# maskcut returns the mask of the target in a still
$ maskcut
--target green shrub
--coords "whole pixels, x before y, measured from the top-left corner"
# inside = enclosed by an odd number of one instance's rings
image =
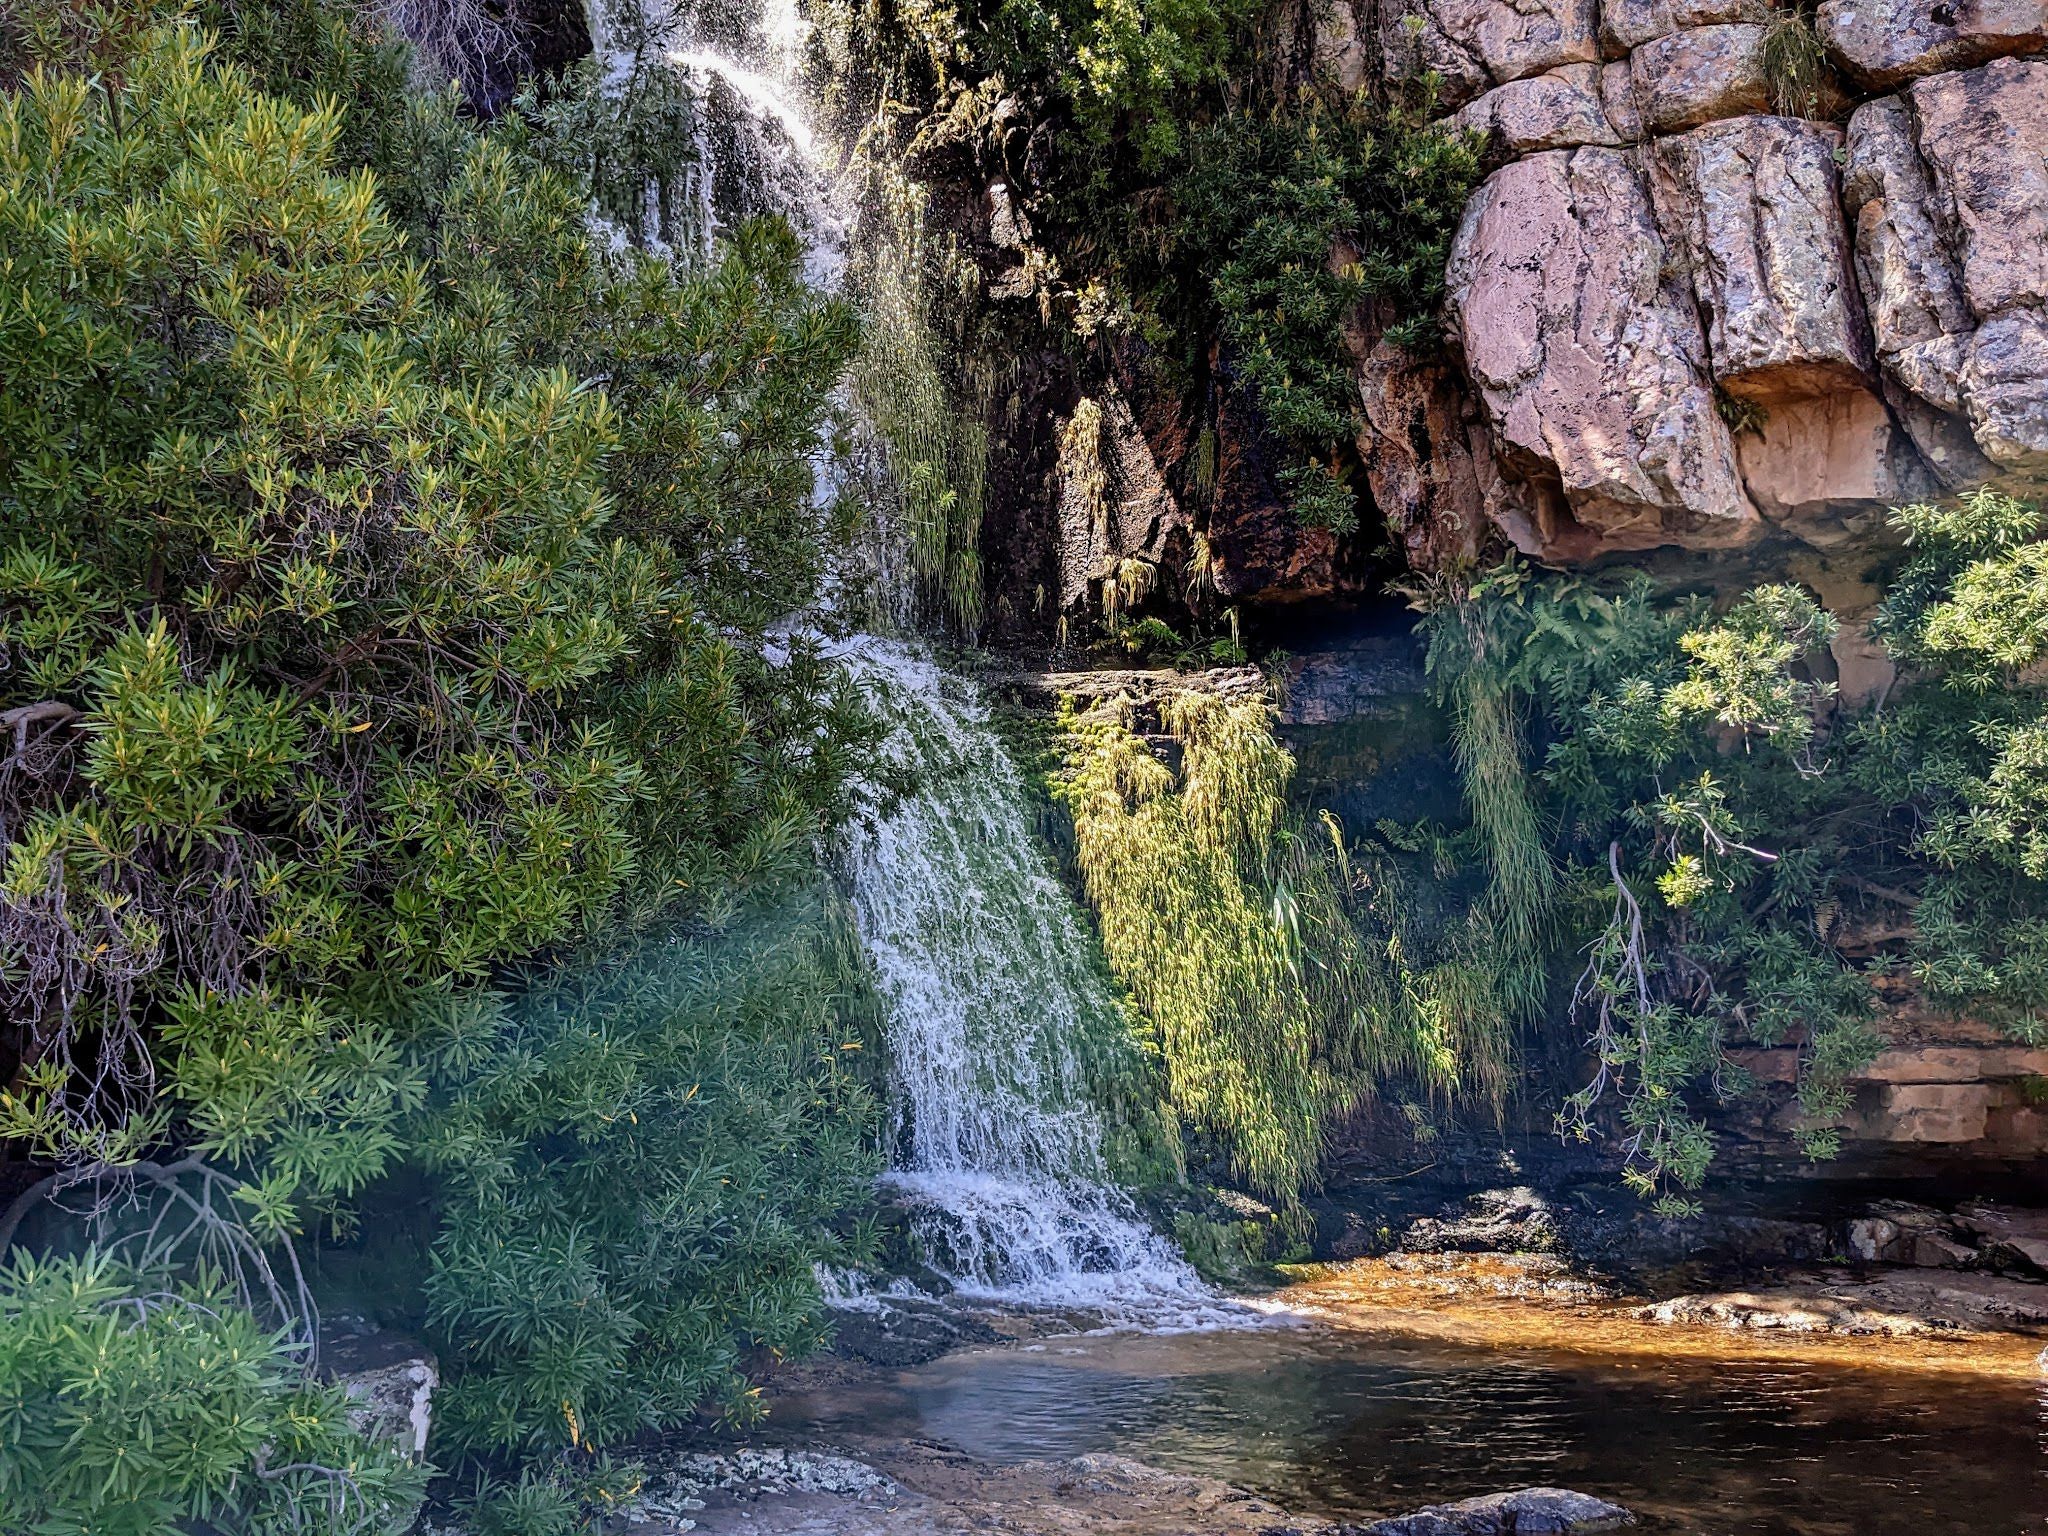
[[[415,126],[448,151],[410,243],[380,208],[371,179],[336,166],[342,117],[261,94],[193,29],[168,25],[130,37],[120,70],[37,69],[0,102],[6,295],[0,307],[0,705],[10,723],[0,930],[33,964],[6,973],[7,1045],[35,1092],[7,1101],[8,1127],[49,1154],[97,1157],[165,1128],[150,1081],[159,1064],[190,1143],[245,1170],[271,1147],[260,1205],[273,1231],[294,1227],[293,1200],[345,1197],[386,1164],[458,989],[541,947],[581,942],[604,922],[717,903],[721,887],[790,869],[848,766],[840,745],[860,733],[850,696],[808,651],[772,668],[740,636],[811,599],[824,561],[803,454],[854,336],[850,315],[804,290],[786,229],[742,227],[726,262],[685,281],[657,262],[601,259],[585,232],[583,192],[536,159],[534,130],[483,136],[431,105]]]
[[[1434,329],[1451,238],[1480,166],[1477,139],[1429,127],[1428,107],[1383,106],[1362,98],[1341,113],[1316,104],[1262,117],[1229,115],[1197,131],[1173,192],[1178,218],[1171,232],[1178,258],[1200,283],[1182,325],[1199,333],[1215,326],[1237,385],[1256,404],[1267,427],[1294,455],[1333,465],[1358,432],[1357,386],[1345,332],[1368,300],[1397,318],[1388,338],[1400,344],[1426,345]],[[1351,489],[1317,464],[1296,462],[1281,479],[1304,523],[1346,531],[1357,524]]]
[[[2048,857],[2037,808],[2048,803],[2043,690],[2031,673],[2048,647],[2048,548],[2034,507],[1989,491],[1896,514],[1916,552],[1889,588],[1878,630],[1911,673],[1884,708],[1838,720],[1831,686],[1817,675],[1837,624],[1807,593],[1789,586],[1760,587],[1717,615],[1700,599],[1653,600],[1647,579],[1537,578],[1515,566],[1487,575],[1428,619],[1431,673],[1458,722],[1461,768],[1491,880],[1473,914],[1494,903],[1538,917],[1509,929],[1536,954],[1537,999],[1570,995],[1564,1012],[1593,1045],[1594,1080],[1565,1105],[1563,1128],[1580,1136],[1615,1129],[1633,1183],[1682,1204],[1713,1155],[1702,1106],[1743,1086],[1724,1053],[1731,1043],[1800,1043],[1801,1138],[1816,1157],[1835,1152],[1848,1081],[1878,1050],[1871,979],[1896,957],[1852,962],[1839,941],[1844,911],[1912,912],[1915,932],[1903,955],[1930,1001],[1996,1019],[2022,1038],[2040,1038],[2048,990]],[[1532,746],[1537,761],[1527,778],[1514,770]]]
[[[847,807],[849,773],[873,729],[855,690],[808,639],[770,645],[766,626],[815,609],[830,548],[847,531],[813,506],[810,454],[858,332],[852,310],[805,287],[797,239],[778,221],[745,222],[700,270],[594,245],[587,215],[601,172],[580,143],[611,111],[588,72],[487,130],[442,97],[404,95],[404,59],[342,10],[289,0],[224,7],[234,62],[173,10],[50,4],[10,13],[0,128],[0,873],[0,1130],[84,1180],[140,1180],[155,1201],[203,1203],[199,1239],[266,1310],[303,1313],[277,1245],[350,1231],[380,1176],[433,1165],[434,1319],[448,1345],[447,1430],[458,1447],[582,1443],[684,1418],[705,1400],[743,1413],[749,1351],[802,1348],[819,1332],[811,1259],[836,1250],[825,1223],[863,1197],[872,1098],[843,1064],[833,989],[809,918],[747,962],[718,932],[816,878],[817,835]],[[507,1004],[546,965],[579,967],[525,1004]],[[637,964],[647,1010],[604,989]],[[683,1003],[684,975],[730,996]],[[166,1238],[152,1257],[191,1261],[193,1244]],[[591,1334],[553,1332],[583,1302]]]
[[[840,1213],[862,1202],[876,1172],[875,1104],[863,1058],[878,1040],[860,1028],[860,983],[823,910],[805,904],[768,911],[721,935],[663,939],[548,980],[517,1004],[507,1033],[476,1065],[451,1069],[436,1098],[426,1151],[444,1186],[444,1223],[427,1286],[431,1317],[453,1377],[436,1406],[441,1429],[457,1446],[489,1451],[604,1445],[689,1422],[703,1406],[745,1423],[759,1412],[744,1373],[753,1354],[797,1355],[823,1342],[825,1324],[813,1266],[860,1258],[833,1231]]]
[[[39,1261],[23,1256],[0,1273],[0,1534],[28,1536],[63,1530],[146,1536],[199,1523],[252,1536],[363,1536],[406,1529],[423,1490],[426,1471],[351,1428],[344,1391],[307,1382],[299,1362],[219,1290],[173,1288],[123,1272],[101,1254],[78,1258]]]

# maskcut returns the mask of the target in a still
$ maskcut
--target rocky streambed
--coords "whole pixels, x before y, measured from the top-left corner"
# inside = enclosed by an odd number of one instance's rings
[[[1617,1528],[1737,1536],[2029,1536],[2048,1525],[2048,1404],[2037,1358],[2048,1339],[2038,1283],[1913,1266],[1788,1268],[1743,1288],[1656,1297],[1585,1272],[1554,1252],[1399,1252],[1297,1268],[1232,1330],[1180,1333],[1084,1332],[1091,1320],[935,1301],[851,1314],[837,1352],[777,1376],[765,1435],[708,1481],[700,1454],[693,1505],[649,1515],[642,1536],[685,1529],[757,1536],[959,1536],[988,1531],[1044,1536],[1445,1536]]]

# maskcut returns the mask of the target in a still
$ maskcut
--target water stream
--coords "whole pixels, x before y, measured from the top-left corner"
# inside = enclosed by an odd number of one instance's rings
[[[915,774],[920,788],[855,831],[845,855],[853,906],[887,1009],[897,1157],[886,1186],[910,1212],[931,1263],[968,1297],[1017,1304],[1084,1309],[1112,1321],[1165,1330],[1212,1326],[1248,1315],[1214,1295],[1112,1182],[1084,1064],[1085,1041],[1122,1027],[1075,907],[1038,844],[1027,790],[970,682],[947,673],[921,641],[865,637],[844,648],[842,659],[891,726],[884,762]],[[709,254],[723,218],[763,209],[784,213],[806,242],[808,280],[830,290],[843,275],[846,228],[793,82],[803,26],[790,0],[754,0],[753,8],[705,13],[669,0],[592,0],[593,34],[609,90],[631,90],[636,69],[681,71],[697,95],[688,202],[700,210],[683,261]],[[674,189],[648,185],[649,223],[673,230]],[[877,563],[906,580],[908,551],[888,550]]]
[[[856,834],[850,853],[852,901],[888,1010],[899,1158],[886,1183],[915,1210],[927,1250],[964,1293],[981,1298],[1097,1311],[1159,1330],[1211,1326],[1243,1315],[1213,1296],[1111,1182],[1082,1054],[1088,1041],[1120,1029],[1115,1001],[1089,961],[1091,945],[1035,834],[1027,787],[991,726],[975,687],[945,671],[916,643],[868,639],[846,658],[891,724],[884,760],[919,774],[919,792]]]
[[[2041,1536],[2048,1531],[2048,1404],[2040,1382],[1810,1363],[1662,1358],[1603,1359],[1538,1347],[1472,1348],[1437,1340],[1362,1339],[1307,1330],[1254,1330],[1191,1338],[1116,1334],[950,1356],[891,1378],[776,1403],[774,1423],[852,1446],[939,1442],[995,1465],[1108,1451],[1257,1490],[1295,1514],[1360,1519],[1518,1486],[1564,1486],[1614,1500],[1638,1514],[1642,1536]]]

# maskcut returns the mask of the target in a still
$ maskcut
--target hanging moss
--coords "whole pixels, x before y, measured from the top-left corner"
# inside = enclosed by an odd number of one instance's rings
[[[1161,725],[1181,755],[1178,771],[1160,760],[1136,731],[1128,708],[1070,721],[1057,795],[1074,818],[1075,864],[1099,921],[1107,962],[1155,1030],[1170,1100],[1189,1127],[1221,1143],[1234,1173],[1267,1195],[1290,1201],[1314,1182],[1328,1128],[1393,1077],[1412,1079],[1427,1092],[1445,1096],[1458,1085],[1459,1042],[1412,1002],[1386,941],[1359,899],[1363,886],[1332,819],[1308,824],[1287,803],[1295,763],[1275,737],[1266,703],[1185,690],[1160,705]]]

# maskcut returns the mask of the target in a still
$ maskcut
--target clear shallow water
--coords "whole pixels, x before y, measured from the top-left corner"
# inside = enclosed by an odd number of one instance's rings
[[[781,1403],[777,1423],[835,1436],[931,1437],[997,1463],[1108,1451],[1254,1488],[1298,1513],[1343,1516],[1395,1513],[1433,1502],[1535,1483],[1565,1486],[1619,1501],[1640,1514],[1645,1532],[1732,1536],[2044,1536],[2048,1531],[2048,1401],[2040,1384],[1806,1365],[1640,1360],[1595,1365],[1566,1356],[1355,1340],[1272,1330],[1234,1334],[1088,1337],[947,1357],[884,1383]]]

